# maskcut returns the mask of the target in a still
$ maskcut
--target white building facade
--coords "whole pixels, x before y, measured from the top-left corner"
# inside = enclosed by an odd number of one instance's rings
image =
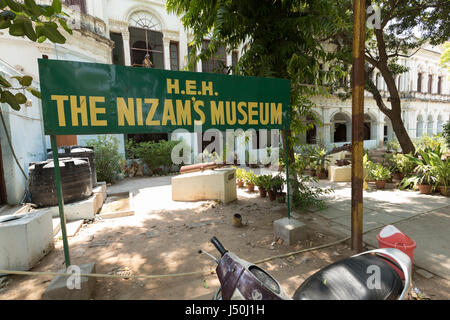
[[[184,29],[179,17],[167,13],[165,0],[62,0],[64,5],[63,10],[71,16],[73,36],[62,31],[68,41],[61,46],[47,41],[41,44],[31,42],[27,38],[13,37],[8,34],[7,29],[0,30],[0,72],[7,77],[29,75],[33,76],[35,88],[39,88],[39,80],[37,58],[44,58],[136,66],[143,66],[146,54],[155,68],[174,70],[184,70],[187,66],[190,43],[194,37]],[[425,47],[411,58],[402,61],[410,70],[398,78],[402,98],[403,120],[411,137],[419,136],[423,133],[436,133],[442,131],[442,125],[450,119],[450,91],[448,73],[438,66],[441,48]],[[50,143],[43,131],[41,102],[30,95],[28,106],[16,112],[3,103],[1,107],[6,117],[6,129],[12,140],[16,155],[26,172],[29,162],[45,159]],[[315,144],[319,143],[328,147],[338,146],[351,141],[351,99],[343,102],[334,96],[315,98],[317,106],[314,110],[323,124],[312,130],[304,137],[305,143]],[[0,203],[20,203],[25,192],[26,181],[13,160],[3,127],[0,131],[0,141],[3,161],[4,191],[0,180]],[[390,123],[379,110],[370,94],[366,92],[366,148],[378,147],[394,136]],[[241,53],[240,48],[226,50],[222,48],[208,61],[199,61],[191,71],[204,72],[221,72],[223,65],[235,66]],[[128,137],[138,140],[153,139],[170,139],[169,134],[156,135],[116,135],[120,143],[120,153],[125,153],[125,142]],[[95,136],[79,136],[70,138],[68,144],[83,145]],[[192,146],[194,154],[202,151],[205,145],[200,141]],[[387,100],[387,94],[385,86],[380,79],[379,86]],[[51,0],[35,1],[42,4],[50,4]],[[199,141],[192,133],[190,141]],[[209,45],[205,38],[204,47]]]

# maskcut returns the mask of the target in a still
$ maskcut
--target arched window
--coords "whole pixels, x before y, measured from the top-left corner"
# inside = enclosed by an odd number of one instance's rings
[[[417,86],[417,92],[421,92],[422,90],[422,73],[418,73]]]
[[[432,93],[433,79],[433,75],[431,74],[429,74],[428,79],[428,93]]]
[[[416,125],[416,137],[418,138],[422,136],[423,134],[424,124],[423,119],[421,115],[419,115],[417,116]]]
[[[443,120],[442,115],[439,115],[437,119],[437,133],[439,133],[443,132]]]
[[[347,139],[351,139],[350,134],[348,134],[348,133],[351,128],[351,120],[348,116],[343,113],[336,113],[332,119],[333,127],[332,125],[333,131],[333,142],[345,142],[350,141]]]
[[[162,27],[160,21],[155,17],[149,13],[145,12],[137,12],[132,15],[129,20],[130,25],[129,29],[130,33],[130,39],[131,61],[132,66],[149,66],[155,68],[164,69],[164,55]],[[150,63],[147,62],[149,58]]]
[[[433,128],[434,130],[433,125],[434,125],[432,116],[430,115],[429,114],[427,121],[427,134],[430,136],[434,135],[433,134]]]
[[[440,76],[438,77],[437,90],[437,94],[442,94],[442,76]]]

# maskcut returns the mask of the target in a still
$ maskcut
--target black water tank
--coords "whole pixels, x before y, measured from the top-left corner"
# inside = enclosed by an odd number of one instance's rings
[[[75,158],[89,158],[89,164],[91,169],[92,177],[92,186],[94,189],[97,185],[97,178],[95,160],[95,155],[93,147],[80,146],[62,146],[64,147],[59,147],[58,151],[59,155],[58,154],[59,158],[64,158],[68,157]],[[53,155],[50,150],[47,154],[47,159],[53,159]]]
[[[88,158],[60,158],[59,164],[64,203],[69,203],[85,199],[92,195],[92,176]],[[40,162],[30,163],[29,171],[31,202],[39,207],[54,206],[58,204],[57,198],[55,177],[54,172],[54,165],[53,160],[49,160]]]

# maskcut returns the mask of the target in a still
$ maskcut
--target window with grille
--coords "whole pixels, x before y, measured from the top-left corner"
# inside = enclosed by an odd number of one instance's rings
[[[211,57],[207,60],[202,60],[202,72],[217,73],[227,73],[226,66],[226,51],[224,47],[219,47],[215,53],[211,55]],[[204,40],[202,44],[202,50],[206,51],[209,47],[209,42],[208,40]]]
[[[178,42],[170,42],[170,69],[173,70],[179,70],[179,46]]]
[[[81,12],[85,14],[87,13],[86,2],[86,0],[66,0],[64,1],[67,6],[77,6],[79,7]]]
[[[130,35],[130,39],[131,61],[132,66],[144,66],[144,61],[146,54],[148,54],[153,68],[165,69],[164,68],[163,35],[161,32],[145,29],[133,27],[129,27]]]

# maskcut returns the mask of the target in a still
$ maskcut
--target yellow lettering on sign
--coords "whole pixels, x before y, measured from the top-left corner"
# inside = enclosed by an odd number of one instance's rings
[[[105,102],[105,97],[91,96],[89,98],[90,113],[91,121],[91,126],[107,126],[107,120],[98,120],[97,117],[98,114],[104,114],[106,113],[106,109],[101,107],[97,107],[96,103]]]
[[[231,104],[231,109],[230,106],[230,102],[228,101],[226,101],[226,120],[228,125],[235,125],[236,123],[236,102],[232,101]]]
[[[195,95],[197,94],[196,87],[196,81],[194,80],[186,80],[186,94],[191,95]]]
[[[125,118],[128,126],[129,125],[133,126],[135,125],[134,104],[134,99],[132,98],[128,98],[128,106],[124,98],[118,96],[117,101],[117,105],[118,125],[121,126],[125,126]]]
[[[177,125],[191,125],[192,121],[191,116],[191,102],[190,100],[186,100],[183,106],[183,100],[176,100],[177,121]]]
[[[71,95],[70,98],[71,114],[72,122],[72,126],[78,126],[78,115],[81,114],[81,118],[82,126],[88,126],[88,118],[87,109],[86,96],[80,96],[80,105],[78,108],[77,97],[78,96]]]
[[[176,125],[175,112],[174,114],[173,104],[171,99],[166,99],[164,103],[164,107],[162,119],[162,126],[167,125],[168,120],[170,120],[172,124],[172,125]]]
[[[267,125],[269,122],[269,103],[262,103],[262,102],[258,105],[260,105],[260,123],[263,125]],[[265,110],[264,108],[265,105]]]
[[[136,110],[137,122],[139,126],[142,126],[143,124],[143,119],[142,104],[142,100],[141,98],[137,98],[136,101]]]
[[[194,109],[196,113],[200,116],[200,120],[193,120],[196,122],[200,121],[202,125],[203,124],[205,123],[205,115],[202,109],[199,108],[204,106],[204,102],[200,100],[194,102]]]
[[[242,125],[247,123],[247,113],[243,110],[244,106],[246,108],[247,106],[245,102],[239,102],[237,107],[239,112],[243,117],[243,118],[238,120],[238,122],[241,126]]]
[[[282,103],[277,103],[279,104],[273,103],[271,103],[271,124],[282,124]]]
[[[207,91],[208,93],[208,95],[212,96],[213,94],[213,82],[209,81],[207,85],[206,81],[202,81],[202,95],[207,95]]]
[[[223,101],[219,101],[217,105],[215,100],[210,102],[211,110],[211,121],[212,125],[220,124],[223,125],[225,124],[224,105]]]
[[[173,83],[172,80],[173,79],[167,78],[167,92],[168,94],[172,94],[172,90],[176,91],[175,92],[175,94],[179,94],[179,80],[177,79],[173,80]]]
[[[148,114],[147,115],[145,125],[156,125],[156,126],[160,125],[160,121],[158,120],[153,120],[154,115],[159,104],[159,99],[150,99],[146,98],[145,100],[144,98],[144,103],[152,104]]]
[[[66,126],[64,108],[64,102],[68,100],[69,98],[68,96],[60,95],[51,95],[51,100],[56,100],[57,104],[58,122],[59,126],[65,127]]]
[[[253,125],[257,125],[258,123],[258,121],[254,119],[253,120],[253,116],[257,115],[258,111],[253,109],[256,108],[257,108],[258,104],[255,102],[249,102],[248,105],[248,115],[249,119],[248,124]]]

